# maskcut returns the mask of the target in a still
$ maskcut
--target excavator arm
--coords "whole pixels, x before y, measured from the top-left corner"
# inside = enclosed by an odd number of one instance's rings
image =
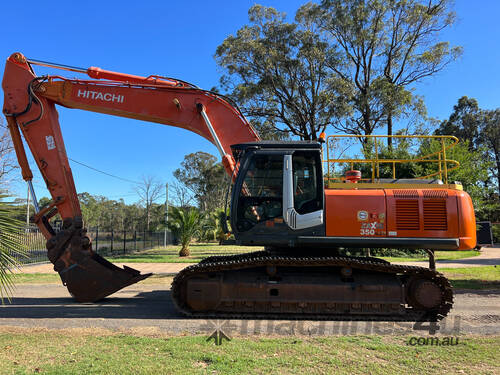
[[[184,81],[156,76],[143,77],[108,71],[93,67],[86,69],[65,66],[27,59],[20,53],[15,53],[7,59],[2,85],[4,92],[4,111],[24,180],[29,184],[35,204],[35,221],[47,240],[48,257],[75,298],[80,301],[96,301],[124,287],[149,276],[129,268],[118,268],[95,253],[82,225],[81,211],[58,119],[56,105],[147,121],[184,128],[200,135],[216,145],[227,173],[234,178],[236,165],[230,151],[231,144],[258,141],[259,137],[238,109],[222,96],[212,92],[200,89]],[[38,208],[32,184],[33,175],[27,160],[21,134],[29,147],[52,197],[51,203],[42,210]],[[87,74],[92,80],[69,79],[61,76],[36,76],[31,64],[43,65]],[[56,234],[48,220],[58,212],[63,219],[63,230]]]

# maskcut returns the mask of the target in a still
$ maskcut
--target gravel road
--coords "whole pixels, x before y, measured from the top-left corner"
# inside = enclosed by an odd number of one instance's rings
[[[100,303],[92,304],[80,304],[73,301],[64,286],[56,284],[24,284],[16,286],[11,303],[0,307],[0,326],[55,329],[62,328],[99,328],[141,334],[184,334],[209,333],[219,326],[229,335],[251,335],[255,334],[278,335],[357,334],[416,334],[411,323],[403,322],[342,322],[246,320],[216,321],[189,319],[185,318],[176,311],[170,297],[169,284],[164,282],[160,284],[135,284],[120,291]],[[446,335],[467,334],[500,335],[500,290],[456,290],[454,307],[451,313],[440,325],[439,333]]]

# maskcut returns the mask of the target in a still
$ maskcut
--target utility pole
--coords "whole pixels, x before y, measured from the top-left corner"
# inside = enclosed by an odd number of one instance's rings
[[[29,227],[30,208],[30,190],[28,185],[27,192],[27,209],[26,222],[26,226]]]
[[[164,241],[164,247],[168,246],[167,245],[167,233],[168,215],[168,181],[166,184],[166,192],[165,211],[165,222]]]

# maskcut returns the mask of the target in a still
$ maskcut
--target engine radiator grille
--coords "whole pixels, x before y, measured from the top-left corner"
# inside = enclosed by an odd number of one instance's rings
[[[396,199],[396,230],[420,230],[419,219],[419,201],[411,199]]]
[[[424,230],[430,230],[447,231],[447,219],[446,200],[424,200],[423,203],[424,225]]]

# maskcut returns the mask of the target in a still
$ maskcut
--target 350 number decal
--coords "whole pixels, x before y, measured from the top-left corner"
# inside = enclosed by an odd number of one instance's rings
[[[373,235],[375,234],[375,230],[373,229],[361,229],[360,232],[361,235]]]

